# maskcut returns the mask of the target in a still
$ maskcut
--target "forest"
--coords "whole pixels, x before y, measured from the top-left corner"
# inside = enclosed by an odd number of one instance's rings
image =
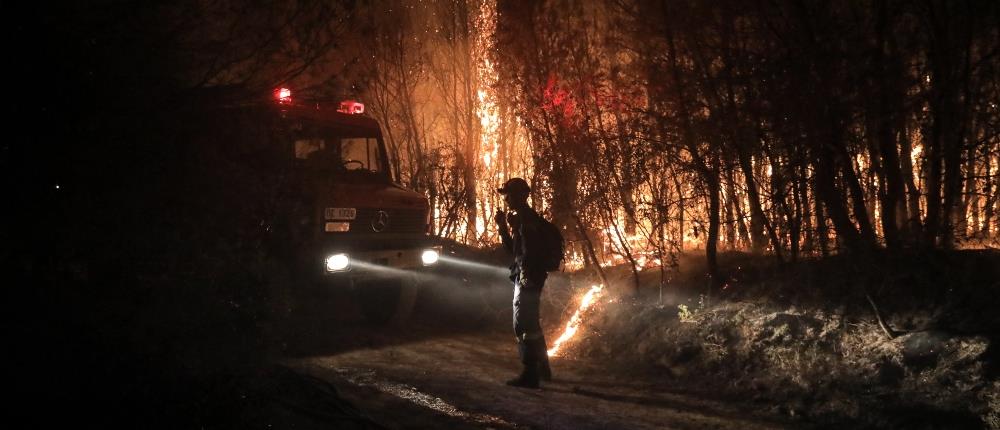
[[[435,227],[438,235],[481,247],[497,241],[489,218],[500,203],[492,190],[510,176],[524,176],[536,185],[533,198],[562,228],[572,244],[569,267],[627,264],[636,271],[672,266],[681,250],[703,249],[712,272],[718,250],[744,250],[772,255],[779,261],[877,250],[981,248],[997,247],[1000,142],[998,6],[993,2],[905,1],[768,2],[617,1],[587,2],[384,2],[373,6],[368,27],[372,57],[361,58],[356,95],[371,104],[397,154],[396,167],[404,184],[427,193],[435,206]]]

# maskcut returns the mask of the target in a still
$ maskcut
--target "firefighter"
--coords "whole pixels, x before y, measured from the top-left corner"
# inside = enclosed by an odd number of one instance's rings
[[[540,323],[540,306],[541,294],[547,275],[540,259],[543,248],[540,226],[541,216],[526,202],[531,191],[528,183],[523,178],[512,178],[496,191],[503,195],[509,211],[496,213],[495,220],[505,248],[513,257],[510,278],[514,283],[513,308],[513,326],[523,370],[517,378],[507,381],[508,385],[520,387],[539,388],[539,380],[551,380],[551,370],[549,365],[545,341]]]

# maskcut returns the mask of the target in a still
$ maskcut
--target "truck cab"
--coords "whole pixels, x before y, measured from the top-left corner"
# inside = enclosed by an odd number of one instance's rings
[[[422,194],[404,188],[394,181],[385,145],[378,122],[362,114],[358,102],[344,102],[339,110],[331,111],[299,106],[289,106],[281,112],[292,131],[295,170],[304,195],[309,197],[308,231],[299,239],[313,260],[314,270],[321,270],[325,275],[350,278],[369,277],[385,271],[378,269],[421,270],[438,262],[439,251],[431,235],[430,210],[427,198]]]
[[[401,319],[409,314],[416,292],[416,274],[432,269],[439,261],[440,248],[431,232],[431,214],[427,196],[398,185],[390,166],[390,158],[377,121],[365,115],[363,105],[354,101],[343,102],[333,108],[292,103],[290,91],[280,88],[275,93],[277,111],[291,162],[291,188],[295,196],[297,210],[289,218],[294,226],[288,230],[297,278],[306,281],[299,283],[312,287],[311,292],[301,291],[297,294],[309,301],[312,294],[322,294],[322,289],[348,287],[355,289],[364,314],[374,320]]]

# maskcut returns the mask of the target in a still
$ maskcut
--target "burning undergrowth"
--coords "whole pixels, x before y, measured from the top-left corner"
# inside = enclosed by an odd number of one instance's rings
[[[653,288],[645,281],[637,299],[606,295],[585,323],[576,341],[564,347],[567,354],[592,360],[605,360],[620,371],[639,372],[660,382],[753,400],[780,413],[822,425],[857,425],[882,428],[1000,428],[1000,384],[997,380],[998,327],[995,309],[998,301],[989,294],[997,288],[997,254],[960,253],[934,256],[878,258],[878,263],[839,259],[780,266],[757,262],[752,267],[765,267],[749,274],[740,267],[750,267],[746,256],[728,256],[730,281],[709,297],[701,293],[697,275],[674,283],[667,302],[656,304]],[[876,304],[885,327],[877,321],[872,303]]]
[[[580,329],[586,317],[590,315],[593,307],[598,302],[605,287],[602,285],[594,285],[580,298],[579,302],[559,336],[555,340],[546,353],[550,356],[559,356],[564,343],[572,340]]]

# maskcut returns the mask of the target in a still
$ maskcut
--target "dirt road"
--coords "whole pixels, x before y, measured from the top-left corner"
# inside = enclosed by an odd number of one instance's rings
[[[750,411],[751,406],[708,399],[705,395],[680,392],[663,383],[655,384],[634,376],[611,375],[592,364],[565,358],[553,359],[554,380],[537,390],[506,387],[503,382],[517,373],[516,349],[512,339],[499,333],[464,333],[446,336],[421,334],[418,329],[409,335],[404,330],[397,334],[373,334],[358,345],[333,352],[289,359],[284,363],[299,372],[323,379],[334,385],[342,396],[379,424],[390,428],[515,428],[566,429],[755,429],[788,428],[792,425]]]

